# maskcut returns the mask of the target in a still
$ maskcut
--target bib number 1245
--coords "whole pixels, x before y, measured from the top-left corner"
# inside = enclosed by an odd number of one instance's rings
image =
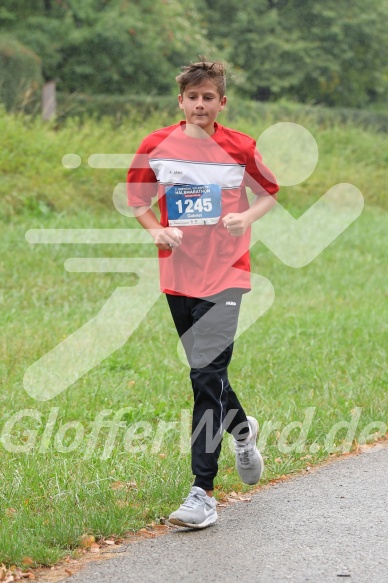
[[[221,215],[222,206],[221,201],[221,187],[216,184],[209,184],[207,185],[174,185],[166,190],[166,195],[168,222],[170,226],[215,225],[218,221]]]
[[[194,212],[200,212],[198,213],[207,212],[211,212],[213,208],[211,198],[199,198],[194,201],[192,199],[180,200],[175,201],[178,208],[179,214]]]

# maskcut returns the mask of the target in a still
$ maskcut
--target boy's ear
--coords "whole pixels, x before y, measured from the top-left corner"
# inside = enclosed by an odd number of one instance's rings
[[[183,109],[183,104],[182,106],[183,100],[183,98],[181,94],[179,94],[178,97],[178,103],[180,108]]]
[[[222,111],[224,108],[227,102],[227,97],[225,96],[224,95],[220,101],[219,111]]]

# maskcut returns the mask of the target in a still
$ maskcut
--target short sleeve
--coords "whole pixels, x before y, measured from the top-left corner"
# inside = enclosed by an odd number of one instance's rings
[[[150,148],[146,137],[141,144],[134,157],[127,174],[127,197],[128,205],[133,207],[146,206],[151,206],[152,198],[156,196],[158,188],[156,176],[149,164],[149,158]]]
[[[263,164],[261,155],[256,148],[256,142],[252,139],[252,144],[248,152],[244,178],[244,184],[250,188],[255,195],[270,195],[275,196],[279,189],[276,179],[270,170]]]

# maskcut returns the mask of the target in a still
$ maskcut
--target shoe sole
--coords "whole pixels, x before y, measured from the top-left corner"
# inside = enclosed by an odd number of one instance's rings
[[[175,525],[180,526],[197,529],[200,529],[205,528],[212,525],[213,524],[217,521],[218,517],[216,514],[215,516],[211,516],[209,517],[203,522],[199,524],[195,524],[183,521],[177,518],[170,518],[169,517],[168,522]]]
[[[246,483],[249,485],[255,485],[260,480],[264,470],[264,461],[260,452],[256,446],[256,450],[259,457],[261,466],[261,470],[260,475],[258,480],[252,484]],[[259,430],[259,425],[258,421],[254,417],[248,416],[247,415],[247,419],[251,420],[253,423],[255,427],[255,433],[256,431],[255,438],[255,444],[256,442]]]

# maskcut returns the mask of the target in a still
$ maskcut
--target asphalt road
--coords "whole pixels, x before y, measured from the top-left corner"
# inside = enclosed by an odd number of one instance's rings
[[[68,583],[106,583],[110,582],[163,583],[335,583],[388,583],[388,489],[387,485],[388,447],[379,445],[361,454],[339,459],[314,471],[260,490],[252,496],[251,502],[239,502],[221,510],[217,524],[201,531],[176,529],[156,538],[129,543],[114,559],[88,564],[84,570],[68,579]]]

